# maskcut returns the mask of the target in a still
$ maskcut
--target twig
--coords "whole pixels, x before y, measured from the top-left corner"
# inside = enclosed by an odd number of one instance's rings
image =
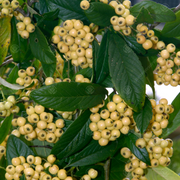
[[[53,148],[49,145],[43,146],[35,145],[30,146],[28,147],[32,147],[45,148],[51,149]]]
[[[0,65],[0,68],[4,66],[13,62],[13,59],[8,59],[10,60],[7,60]]]
[[[29,15],[29,11],[26,13],[23,9],[18,7],[19,8],[17,8],[14,10],[22,14],[23,16],[28,17]]]
[[[180,10],[180,4],[172,11],[175,12],[176,12]]]
[[[105,180],[109,180],[110,168],[110,158],[109,158],[104,165],[105,176]]]
[[[34,0],[30,1],[32,0],[27,0],[27,4],[30,6],[31,6],[35,3],[40,1],[37,0]]]

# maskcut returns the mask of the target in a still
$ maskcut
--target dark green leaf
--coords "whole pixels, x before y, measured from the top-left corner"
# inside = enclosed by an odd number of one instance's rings
[[[96,60],[95,61],[95,73],[96,77],[95,75],[96,80],[95,80],[97,84],[99,84],[104,81],[106,77],[107,77],[109,73],[108,60],[108,49],[109,41],[108,43],[109,38],[108,37],[110,33],[109,34],[109,30],[107,30],[104,35],[101,42],[97,56]]]
[[[172,104],[172,105],[174,109],[174,111],[171,115],[170,113],[169,120],[168,119],[169,123],[166,129],[164,129],[162,135],[160,136],[165,137],[169,135],[177,129],[180,125],[180,102],[179,104],[180,100],[180,92],[173,101]]]
[[[157,57],[158,59],[157,55],[153,56],[149,56],[148,58],[151,65],[153,72],[157,66]]]
[[[99,165],[91,165],[89,166],[79,167],[79,169],[78,167],[79,171],[77,171],[75,175],[79,177],[81,177],[86,174],[88,174],[89,169],[93,168],[94,169],[98,171],[98,176],[93,180],[104,180],[104,170],[103,166]]]
[[[112,80],[110,76],[110,75],[106,77],[104,81],[99,84],[104,87],[113,88],[114,86],[112,82]]]
[[[99,26],[105,27],[111,25],[110,20],[111,17],[115,15],[116,15],[114,8],[110,6],[107,4],[106,4],[99,2],[92,2],[90,6],[90,8],[85,11],[84,10],[85,14],[90,21]]]
[[[135,37],[128,36],[124,36],[124,38],[129,47],[134,50],[137,54],[143,54],[143,56],[146,52],[146,51],[142,46],[141,44],[137,43],[137,41]]]
[[[127,164],[115,158],[112,158],[110,164],[110,180],[118,180],[116,179],[121,180],[123,180],[124,176],[125,178],[127,173],[125,171],[125,164]]]
[[[67,111],[73,111],[77,109],[81,109],[85,110],[85,109],[93,107],[102,102],[102,101],[107,93],[107,90],[100,86],[96,84],[86,83],[82,83],[70,82],[72,83],[66,82],[60,82],[62,83],[58,83],[47,86],[45,86],[36,90],[32,91],[30,95],[33,100],[38,103],[46,107],[56,109],[54,110]]]
[[[67,157],[77,152],[82,149],[82,148],[88,144],[92,136],[92,133],[89,128],[90,120],[89,118],[91,113],[89,110],[87,110],[79,116],[67,129],[63,134],[58,142],[56,143],[51,152],[53,154],[59,159],[62,159]]]
[[[48,43],[45,37],[38,27],[36,27],[36,29],[32,34],[31,32],[30,40],[30,44],[31,50],[34,56],[41,61],[42,65],[44,65],[43,69],[46,75],[53,74],[48,72],[49,71],[55,73],[52,71],[55,71],[54,67],[56,62],[56,58],[55,56],[48,45]],[[48,64],[48,69],[47,66],[47,65],[44,64]]]
[[[70,61],[64,61],[63,75],[63,79],[67,78],[71,78],[70,79],[74,76],[74,67],[71,63]]]
[[[179,10],[176,14],[176,20],[175,20],[171,22],[166,23],[162,31],[162,35],[166,36],[167,37],[176,37],[180,36],[180,12]]]
[[[8,164],[12,164],[11,162],[12,158],[16,157],[23,156],[26,158],[29,155],[34,155],[34,153],[25,143],[15,136],[14,135],[10,135],[8,139],[7,144],[6,156]]]
[[[146,8],[142,7],[136,19],[136,22],[139,23],[147,23],[152,24],[154,21],[152,16],[148,10]]]
[[[153,94],[153,98],[155,98],[155,94],[154,81],[153,69],[149,60],[147,57],[139,56],[139,58],[144,69],[145,74],[147,82],[150,86],[152,88]]]
[[[7,80],[6,78],[7,82],[14,84],[16,83],[16,79],[20,76],[18,76],[18,71],[19,69],[16,65],[12,70],[8,76]]]
[[[176,17],[173,11],[169,9],[169,8],[161,4],[157,3],[153,1],[147,0],[143,0],[145,1],[142,1],[136,4],[130,9],[131,13],[132,14],[137,17],[139,13],[139,10],[143,7],[147,9],[149,11],[151,16],[153,17],[154,21],[159,22],[166,22],[173,21],[177,18]]]
[[[111,142],[106,146],[100,146],[98,142],[98,141],[93,140],[89,143],[90,144],[83,149],[83,150],[76,154],[75,155],[72,159],[68,166],[82,166],[91,165],[107,159],[109,157],[114,155],[121,146],[122,148],[122,141],[124,141],[123,138],[125,136],[121,135],[121,137],[116,140],[117,141]]]
[[[149,165],[151,164],[150,162],[149,155],[146,149],[146,148],[141,149],[137,147],[136,146],[135,144],[137,139],[139,139],[136,135],[132,133],[128,133],[123,140],[124,140],[124,145],[129,148],[134,155],[139,159]]]
[[[153,113],[152,112],[152,108],[151,103],[148,98],[147,96],[145,102],[143,109],[141,110],[143,111],[137,112],[139,113],[135,112],[134,111],[133,117],[135,121],[138,128],[142,134],[145,132],[148,126],[150,121],[152,118]]]
[[[110,74],[112,78],[112,81],[116,89],[120,95],[130,107],[131,107],[136,111],[137,111],[141,110],[144,104],[145,98],[145,75],[144,70],[138,57],[119,35],[115,33],[111,33],[109,43],[109,62]]]
[[[7,167],[7,163],[6,160],[5,155],[3,155],[0,160],[0,167],[6,168]]]
[[[26,52],[28,51],[28,43],[27,39],[23,39],[18,33],[17,30],[16,25],[18,22],[14,16],[11,21],[12,28],[11,35],[10,51],[13,57],[13,61],[18,62],[22,62],[28,59],[25,59]]]
[[[6,180],[5,176],[6,170],[0,167],[0,179],[2,180]]]
[[[23,174],[20,179],[21,180],[26,180],[25,175],[26,174]]]
[[[35,9],[38,9],[40,14],[43,14],[48,12],[48,2],[47,4],[48,0],[38,0],[37,4],[36,2],[35,5]]]
[[[56,0],[47,0],[45,1],[49,4],[48,5],[49,10],[54,11],[52,10],[59,9],[59,13],[58,17],[64,21],[67,20],[72,19],[87,20],[87,19],[84,14],[83,10],[80,8],[80,4],[81,0],[60,0],[62,1]]]
[[[47,78],[48,77],[52,77],[53,76],[56,69],[56,63],[49,64],[43,63],[42,64],[43,70]]]
[[[11,122],[13,118],[13,117],[12,113],[11,115],[5,118],[1,126],[0,127],[0,144],[1,144],[9,133],[9,131],[11,127]]]

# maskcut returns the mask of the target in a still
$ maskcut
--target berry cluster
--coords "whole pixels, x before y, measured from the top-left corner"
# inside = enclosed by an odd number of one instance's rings
[[[139,33],[135,36],[137,36],[137,42],[140,44],[142,44],[143,48],[147,50],[152,48],[161,50],[161,49],[165,47],[165,46],[164,42],[160,41],[159,40],[159,39],[155,34],[153,30],[149,30],[149,29],[146,25],[140,24],[138,24],[136,28]]]
[[[135,17],[132,15],[131,15],[129,10],[131,5],[131,1],[127,0],[123,1],[123,4],[119,3],[118,5],[117,1],[114,0],[112,1],[108,4],[114,8],[117,15],[116,16],[112,16],[110,20],[111,24],[113,25],[113,29],[116,31],[118,31],[122,30],[122,33],[127,36],[131,34],[131,28],[130,26],[134,24],[135,20]]]
[[[5,140],[0,144],[0,160],[4,154],[5,156],[6,154],[6,147],[7,141],[9,136],[6,136]]]
[[[171,162],[170,157],[172,157],[173,153],[173,150],[172,145],[173,147],[173,141],[170,139],[161,139],[157,137],[152,138],[152,133],[144,133],[143,138],[138,139],[136,142],[136,146],[139,148],[146,148],[147,152],[148,150],[150,160],[151,162],[151,166],[149,167],[156,167],[160,165],[164,166],[168,166],[170,163]],[[147,167],[149,166],[145,163],[141,161],[126,147],[123,147],[120,152],[123,157],[125,158],[129,158],[130,162],[125,165],[125,171],[127,172],[131,172],[132,177],[133,176],[132,180],[139,180],[137,179],[143,180],[147,180],[145,176],[145,169],[149,168]],[[147,137],[150,137],[148,141],[147,138]]]
[[[82,68],[92,67],[92,48],[90,47],[90,43],[94,40],[94,36],[90,31],[90,27],[83,24],[83,22],[79,20],[71,19],[73,20],[67,20],[63,23],[63,27],[57,26],[54,29],[55,36],[53,34],[52,41],[55,45],[56,43],[60,52],[65,54],[66,61],[67,60],[71,60],[72,65],[76,66],[80,66]]]
[[[27,140],[30,141],[31,141],[36,138],[41,141],[45,141],[46,140],[47,142],[54,143],[58,141],[59,137],[63,134],[63,129],[61,129],[65,126],[64,121],[63,119],[57,119],[54,124],[53,119],[53,115],[50,113],[46,113],[44,107],[40,105],[36,105],[35,107],[31,106],[30,106],[26,109],[26,113],[28,114],[27,120],[23,117],[19,117],[12,120],[12,124],[14,127],[18,127],[18,129],[13,130],[12,133],[18,137],[20,137],[20,135],[24,135]]]
[[[75,82],[84,83],[90,83],[91,82],[87,77],[86,79],[83,75],[79,74],[77,76],[76,74],[75,81]]]
[[[11,2],[8,0],[0,0],[0,17],[4,17],[8,16],[12,17],[13,15],[14,9],[18,8],[19,7],[19,3],[18,0],[12,0]]]
[[[38,80],[33,78],[32,80],[33,75],[34,77],[35,72],[35,68],[31,66],[29,66],[26,70],[22,69],[21,68],[18,72],[18,76],[20,76],[16,79],[16,83],[22,86],[27,87],[32,83],[34,82],[34,86],[32,87],[31,88],[31,89],[35,89],[38,84]]]
[[[28,39],[29,37],[29,33],[33,33],[35,31],[35,27],[31,22],[31,18],[29,17],[25,17],[20,13],[16,16],[16,20],[17,19],[21,21],[17,23],[16,26],[17,30],[19,34],[24,39]]]
[[[104,103],[90,109],[92,113],[90,116],[90,120],[92,121],[89,126],[89,127],[93,133],[93,138],[94,140],[98,140],[100,145],[102,146],[106,146],[107,145],[109,141],[114,141],[118,138],[119,138],[121,133],[126,134],[128,133],[130,128],[134,127],[135,123],[132,115],[133,115],[132,109],[127,105],[125,103],[121,97],[119,95],[115,94],[112,99],[112,101],[107,103],[106,107],[108,108],[100,110],[100,113],[98,113],[100,108],[104,107]]]
[[[0,117],[3,116],[1,117],[6,117],[10,115],[12,113],[18,113],[20,109],[19,108],[19,107],[15,105],[16,103],[16,101],[15,96],[9,96],[7,99],[2,102],[0,102]]]
[[[57,69],[58,73],[53,74],[57,77],[61,77],[63,73],[64,63],[64,61],[61,56],[57,53],[56,54],[56,71]],[[59,75],[60,73],[60,76]]]
[[[151,100],[150,99],[153,110],[153,115],[149,125],[147,129],[147,131],[151,131],[155,134],[153,135],[160,136],[162,134],[162,130],[166,128],[168,124],[169,114],[171,114],[174,110],[172,106],[170,105],[168,105],[168,103],[167,99],[163,98],[159,100],[159,104],[156,104],[156,101],[152,99]]]
[[[95,179],[98,175],[98,171],[96,171],[96,170],[91,168],[90,170],[89,168],[88,174],[86,174],[80,179],[84,180],[88,180]]]
[[[157,62],[158,64],[156,68],[156,70],[157,74],[154,74],[154,78],[156,81],[158,85],[164,84],[167,85],[176,86],[180,84],[180,67],[179,69],[180,63],[180,52],[179,50],[176,54],[175,49],[176,51],[176,46],[173,44],[171,43],[166,46],[161,46],[163,47],[161,52],[160,53],[160,57],[157,58]]]
[[[37,156],[30,155],[26,158],[22,156],[16,157],[12,159],[12,165],[8,165],[6,168],[6,172],[5,176],[7,180],[13,180],[11,179],[18,180],[19,180],[22,175],[25,174],[25,178],[28,180],[35,180],[39,179],[44,180],[73,180],[77,179],[70,176],[68,176],[68,172],[64,169],[61,169],[55,164],[56,158],[53,154],[51,154],[47,157],[47,161],[44,161],[41,157]],[[88,175],[84,175],[82,178],[82,180],[91,180],[91,178],[93,179],[97,177],[98,173],[96,170],[92,169],[91,168],[88,172]],[[48,169],[49,173],[50,174],[46,173],[47,171],[46,169]]]

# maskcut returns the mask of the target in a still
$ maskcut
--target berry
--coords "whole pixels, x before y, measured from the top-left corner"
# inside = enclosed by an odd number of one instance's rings
[[[80,6],[83,10],[87,10],[90,6],[90,5],[89,1],[85,0],[83,0],[82,2],[81,0]]]

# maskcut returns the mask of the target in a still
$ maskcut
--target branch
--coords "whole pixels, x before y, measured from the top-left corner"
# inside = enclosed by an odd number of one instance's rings
[[[172,11],[175,12],[176,12],[180,10],[180,4]]]
[[[0,68],[4,66],[13,62],[13,59],[6,60],[5,58],[6,61],[1,64],[0,67]]]
[[[29,12],[26,13],[23,9],[18,7],[19,8],[17,8],[14,10],[22,14],[23,16],[28,17],[29,16]]]
[[[32,147],[45,148],[51,149],[53,148],[49,145],[43,146],[35,145],[30,146],[28,147]]]
[[[109,180],[110,168],[110,158],[109,158],[104,165],[105,176],[105,180]]]
[[[39,2],[38,0],[34,0],[30,1],[32,0],[27,0],[27,4],[31,7],[34,3]]]

